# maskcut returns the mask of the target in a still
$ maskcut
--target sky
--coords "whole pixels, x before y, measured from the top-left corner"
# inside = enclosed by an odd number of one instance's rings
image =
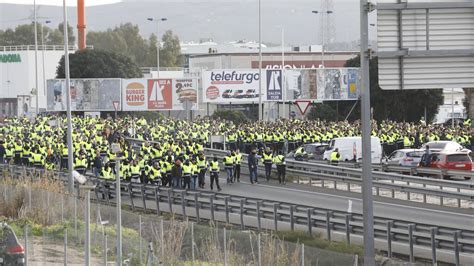
[[[94,6],[108,4],[112,4],[117,3],[122,1],[120,0],[86,0],[85,2],[86,6]],[[36,4],[39,5],[63,6],[63,0],[36,0]],[[32,5],[34,1],[35,0],[0,0],[0,3],[21,4],[22,5]],[[77,0],[66,0],[66,5],[69,6],[77,6]]]
[[[87,31],[102,31],[128,22],[138,25],[142,35],[146,37],[158,32],[160,36],[167,30],[172,30],[183,41],[198,41],[202,39],[211,39],[217,42],[225,42],[241,40],[258,41],[258,0],[109,0],[85,0],[86,4],[101,4],[119,2],[110,5],[90,6],[86,9]],[[322,15],[313,15],[311,10],[322,10],[322,0],[261,0],[262,6],[262,39],[264,43],[280,44],[282,27],[285,31],[285,45],[298,45],[321,44],[321,29],[324,23],[325,27],[329,29],[326,37],[332,42],[352,42],[359,39],[359,0],[332,0],[332,8],[333,14],[323,21]],[[13,28],[20,24],[28,23],[32,19],[33,6],[6,4],[7,3],[32,3],[34,0],[0,0],[0,29]],[[53,21],[50,25],[54,27],[62,21],[62,9],[58,6],[47,6],[39,4],[61,4],[63,0],[38,0],[38,17]],[[76,24],[76,10],[71,6],[68,10],[68,18],[72,26]],[[147,21],[147,17],[167,17],[167,21],[158,25]],[[77,0],[68,0],[71,4],[75,4]],[[376,18],[372,18],[370,23],[374,23]]]

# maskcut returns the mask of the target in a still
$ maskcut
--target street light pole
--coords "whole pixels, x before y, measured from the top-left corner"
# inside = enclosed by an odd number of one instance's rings
[[[258,14],[259,12],[258,19],[258,25],[259,45],[259,96],[258,113],[258,117],[259,121],[263,120],[263,113],[262,92],[262,41],[261,30],[262,32],[261,23],[261,0],[259,0],[258,3]]]
[[[360,0],[360,43],[361,77],[361,104],[362,114],[361,118],[362,140],[362,152],[363,156],[362,161],[362,190],[363,212],[363,225],[364,259],[364,265],[375,266],[374,249],[374,228],[372,182],[371,147],[371,138],[370,95],[370,83],[369,60],[370,52],[368,42],[369,44],[369,30],[368,13],[370,12],[368,0]]]
[[[43,80],[43,92],[45,96],[46,87],[48,85],[46,84],[45,69],[45,56],[44,52],[45,48],[44,43],[44,27],[45,26],[41,25],[41,29],[42,43],[41,42],[42,48],[42,58]],[[45,24],[49,24],[51,21],[49,20],[44,21]]]
[[[147,20],[152,22],[155,21],[157,22],[157,78],[159,78],[160,64],[160,46],[159,29],[159,24],[160,20],[162,22],[167,21],[167,18],[162,18],[158,19],[152,18],[147,18]]]
[[[324,16],[323,18],[322,16],[321,38],[321,64],[323,68],[325,65],[325,26],[326,26],[324,22],[325,20]],[[333,14],[333,11],[329,10],[327,10],[320,14],[322,14],[326,13],[328,17],[331,14]],[[317,15],[318,13],[319,15],[319,11],[315,10],[313,10],[312,13]],[[327,19],[327,17],[325,18]]]
[[[74,193],[74,182],[72,174],[73,168],[73,161],[72,138],[72,129],[71,106],[70,83],[69,55],[68,48],[68,36],[66,0],[63,0],[63,8],[64,42],[64,57],[66,85],[66,95],[67,117],[67,136],[68,158],[68,189],[69,193]]]
[[[38,45],[37,18],[37,13],[36,0],[34,0],[34,32],[35,52],[35,88],[36,108],[36,115],[40,114],[39,113],[39,98],[38,79]]]

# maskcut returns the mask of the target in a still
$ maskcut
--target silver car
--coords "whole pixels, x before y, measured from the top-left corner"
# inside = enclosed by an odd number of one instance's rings
[[[421,160],[421,158],[424,154],[424,150],[420,149],[402,149],[394,151],[386,160],[386,163],[389,165],[405,166],[410,167],[416,167]]]

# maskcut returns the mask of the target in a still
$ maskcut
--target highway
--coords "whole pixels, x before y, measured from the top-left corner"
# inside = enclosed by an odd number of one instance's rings
[[[266,182],[265,178],[259,177],[260,184],[256,184],[252,185],[249,181],[248,177],[242,177],[240,183],[231,184],[227,185],[225,179],[221,177],[220,182],[222,189],[221,193],[232,195],[270,200],[322,208],[347,212],[349,208],[349,200],[352,201],[352,212],[362,214],[362,202],[360,198],[361,193],[325,189],[303,185],[289,183],[283,186],[279,185],[277,181],[273,180]],[[474,209],[463,209],[427,204],[374,196],[374,216],[407,221],[422,224],[429,224],[433,226],[441,226],[455,228],[465,230],[474,230]],[[210,191],[207,179],[205,191]]]

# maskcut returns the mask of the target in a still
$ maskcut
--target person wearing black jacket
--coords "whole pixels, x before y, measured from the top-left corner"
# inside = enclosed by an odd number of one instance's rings
[[[0,140],[0,163],[3,163],[4,162],[5,154],[6,156],[6,151],[5,142],[2,140]]]
[[[253,149],[249,155],[248,157],[248,161],[249,171],[250,181],[252,184],[256,183],[258,184],[257,170],[258,166],[258,162],[257,153],[255,149]]]
[[[99,176],[102,170],[103,164],[102,158],[100,154],[100,150],[98,150],[97,149],[96,154],[92,162],[93,167],[92,167],[94,175],[97,177]]]

